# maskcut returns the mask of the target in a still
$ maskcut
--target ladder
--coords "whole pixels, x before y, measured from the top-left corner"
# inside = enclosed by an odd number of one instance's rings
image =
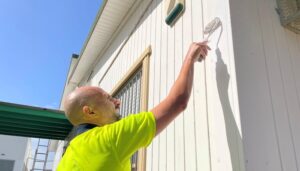
[[[32,171],[42,171],[46,170],[46,166],[48,157],[48,149],[50,141],[51,140],[45,139],[38,139],[38,141],[37,148],[36,148],[33,160],[33,166],[31,170]]]

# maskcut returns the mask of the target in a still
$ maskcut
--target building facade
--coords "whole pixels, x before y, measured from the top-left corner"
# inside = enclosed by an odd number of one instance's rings
[[[275,9],[277,5],[275,0],[185,0],[184,5],[184,11],[170,27],[165,21],[170,1],[154,0],[110,0],[104,1],[95,22],[78,58],[73,59],[68,76],[63,97],[78,86],[91,85],[100,87],[113,94],[119,91],[136,72],[142,70],[140,102],[141,110],[149,110],[165,98],[179,73],[183,60],[191,42],[196,41],[201,41],[206,37],[203,33],[205,26],[216,17],[220,18],[221,24],[209,38],[209,45],[212,49],[204,62],[195,64],[194,84],[191,97],[187,109],[158,136],[146,150],[141,150],[137,158],[137,170],[171,170],[187,171],[198,170],[212,171],[226,170],[243,171],[241,170],[257,171],[298,170],[300,166],[300,117],[300,43],[300,36],[282,27]],[[62,152],[63,141],[61,141],[58,150],[56,161],[60,159]],[[131,95],[126,95],[120,100],[124,106]]]

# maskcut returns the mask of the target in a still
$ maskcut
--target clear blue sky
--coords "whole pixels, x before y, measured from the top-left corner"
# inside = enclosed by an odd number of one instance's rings
[[[79,54],[85,41],[103,0],[63,0],[59,1],[47,0],[1,0],[0,3],[0,101],[51,108],[58,108],[63,90],[71,58],[72,53]]]

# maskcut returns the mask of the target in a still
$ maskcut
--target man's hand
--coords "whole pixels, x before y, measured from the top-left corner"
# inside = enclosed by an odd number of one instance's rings
[[[205,41],[203,42],[198,42],[200,43],[193,42],[190,46],[189,50],[186,57],[189,58],[191,58],[193,62],[199,61],[200,62],[207,56],[208,50],[211,50],[209,46],[206,44],[209,42]]]
[[[183,111],[186,107],[190,96],[193,83],[194,63],[205,58],[207,54],[210,49],[207,45],[207,41],[199,43],[193,43],[191,44],[180,71],[179,75],[177,79],[173,85],[167,97],[150,111],[154,112],[153,113],[156,120],[156,135],[158,135],[171,121],[175,119],[177,115]]]

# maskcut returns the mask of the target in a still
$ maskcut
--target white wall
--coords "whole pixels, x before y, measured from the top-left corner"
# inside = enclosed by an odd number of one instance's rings
[[[81,84],[98,85],[113,58],[118,57],[99,85],[109,92],[122,77],[149,44],[152,48],[152,53],[150,60],[149,110],[158,104],[167,94],[179,72],[181,65],[190,43],[194,41],[199,41],[203,39],[202,31],[205,25],[215,17],[220,17],[223,24],[222,33],[220,28],[215,32],[210,41],[211,51],[205,63],[198,63],[195,67],[194,89],[187,110],[176,119],[167,129],[154,139],[147,152],[147,170],[205,170],[244,170],[244,162],[242,148],[242,139],[237,96],[235,69],[232,43],[230,14],[228,1],[218,0],[196,0],[186,1],[186,11],[173,27],[167,26],[164,21],[165,16],[163,3],[159,0],[153,0],[133,35],[117,55],[122,43],[126,39],[151,0],[145,0],[128,21],[114,41],[104,54],[95,69],[91,80],[87,84],[85,79]]]
[[[56,142],[58,143],[57,145],[57,149],[55,153],[53,164],[52,170],[55,171],[56,171],[56,169],[62,157],[63,153],[63,149],[65,142],[60,140],[61,141]]]
[[[147,151],[147,170],[205,170],[232,170],[236,171],[245,170],[253,171],[300,170],[300,123],[300,66],[300,36],[282,28],[275,10],[276,0],[192,0],[186,1],[186,8],[184,14],[173,27],[167,26],[164,21],[165,17],[164,6],[161,0],[144,0],[131,16],[99,61],[90,80],[86,82],[87,76],[79,85],[98,85],[101,79],[100,86],[109,92],[113,88],[148,45],[152,46],[152,54],[150,58],[149,110],[158,104],[167,94],[179,72],[183,58],[188,49],[189,44],[193,41],[199,41],[203,39],[202,31],[206,24],[215,17],[220,17],[223,25],[212,36],[209,44],[212,50],[204,63],[198,63],[195,67],[194,89],[187,110],[174,121],[167,129],[154,139]],[[139,18],[144,12],[149,2],[152,3],[139,23]],[[116,56],[116,60],[105,76],[108,67]],[[132,36],[129,35],[137,23],[137,27]],[[121,46],[128,37],[129,39],[125,46]]]
[[[24,164],[25,164],[24,168],[25,166],[24,170],[26,171],[32,168],[33,164],[33,160],[32,158],[34,157],[32,149],[32,138],[28,138],[27,145],[24,157]]]
[[[28,141],[28,138],[12,136],[0,135],[0,159],[7,160],[14,160],[15,162],[13,171],[23,171],[24,165],[25,164],[24,161],[26,149]],[[1,171],[1,167],[0,169]]]
[[[247,170],[264,171],[272,171],[283,170],[294,171],[300,169],[300,97],[300,36],[295,34],[290,31],[285,29],[280,25],[279,18],[275,10],[277,6],[275,0],[230,0],[236,66],[240,108],[246,166]]]

